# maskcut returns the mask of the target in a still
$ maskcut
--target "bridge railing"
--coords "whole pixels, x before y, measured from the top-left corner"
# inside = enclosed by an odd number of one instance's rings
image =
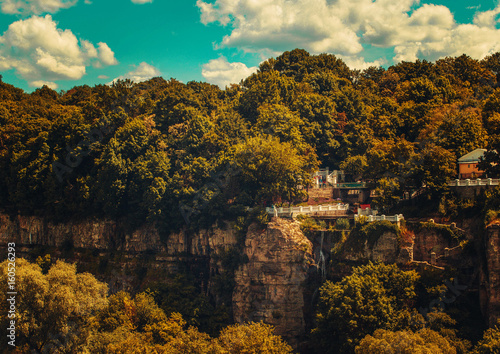
[[[367,183],[366,182],[362,182],[356,183],[358,182],[354,182],[352,183],[338,183],[333,186],[336,188],[343,188],[350,189],[365,188],[367,187]]]
[[[364,217],[368,222],[381,221],[385,220],[399,224],[401,222],[400,221],[404,220],[404,216],[401,214],[397,214],[392,216],[380,215],[370,215],[366,216],[360,215],[355,214],[354,217],[356,223],[360,218],[360,217]]]
[[[463,180],[457,179],[448,183],[449,186],[465,187],[468,186],[480,186],[499,185],[500,183],[500,179],[495,179],[489,178],[487,179],[476,179],[472,180],[468,179]]]
[[[266,208],[267,213],[271,215],[275,215],[275,210],[278,216],[283,215],[287,215],[310,214],[317,213],[321,212],[323,214],[327,214],[330,212],[333,214],[342,211],[347,211],[349,208],[349,204],[336,203],[336,204],[309,206],[287,207],[270,208],[270,207]]]

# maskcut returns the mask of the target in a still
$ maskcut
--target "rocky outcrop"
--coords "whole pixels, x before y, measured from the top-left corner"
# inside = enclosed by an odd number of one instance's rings
[[[0,213],[0,247],[6,247],[8,242],[16,242],[16,256],[31,258],[50,253],[53,259],[60,258],[70,262],[77,262],[80,270],[92,272],[101,280],[107,282],[113,292],[121,290],[136,291],[151,282],[158,281],[186,266],[197,269],[202,284],[208,284],[209,270],[218,266],[213,256],[221,251],[233,247],[237,241],[235,229],[228,227],[224,229],[201,230],[188,235],[183,231],[161,237],[159,230],[153,225],[147,224],[135,230],[129,230],[120,221],[98,220],[68,221],[64,223],[55,224],[34,216],[10,216]]]
[[[301,233],[299,222],[277,218],[273,218],[264,231],[254,227],[250,228],[246,238],[244,252],[248,258],[248,262],[240,267],[235,273],[236,286],[233,293],[233,314],[236,322],[253,321],[263,321],[276,327],[275,333],[284,336],[292,345],[296,344],[299,337],[304,334],[305,328],[303,308],[304,308],[304,285],[309,268],[313,266],[312,251],[312,243]]]
[[[21,245],[42,245],[52,247],[62,247],[69,242],[73,248],[92,249],[107,251],[117,251],[131,253],[149,252],[172,256],[173,255],[186,254],[198,256],[209,256],[212,252],[230,247],[236,244],[236,234],[232,228],[208,230],[203,230],[187,236],[185,232],[173,233],[162,239],[158,229],[153,225],[147,224],[135,230],[127,230],[120,222],[107,220],[96,220],[70,221],[58,224],[47,222],[42,218],[34,216],[18,216],[10,217],[4,214],[0,214],[0,245],[4,245],[8,242],[15,242]]]
[[[413,259],[413,244],[401,244],[395,232],[384,232],[371,246],[367,239],[363,240],[357,240],[357,242],[363,242],[356,247],[345,247],[339,258],[340,260],[357,261],[368,261],[368,260],[376,262],[405,264],[411,262]],[[356,242],[356,240],[348,242],[348,243]]]
[[[484,247],[485,251],[485,263],[483,267],[482,277],[482,285],[485,292],[483,308],[485,308],[489,325],[493,327],[500,318],[500,222],[496,221],[488,226],[486,230]]]
[[[436,254],[436,262],[440,265],[445,265],[445,259],[441,257],[445,254],[445,250],[456,247],[458,244],[458,240],[452,240],[448,237],[447,237],[437,230],[424,228],[415,233],[414,256],[414,260],[433,263],[432,254]]]

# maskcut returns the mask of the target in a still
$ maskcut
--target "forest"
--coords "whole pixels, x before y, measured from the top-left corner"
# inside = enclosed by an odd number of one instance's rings
[[[149,222],[157,225],[164,237],[182,228],[194,230],[229,220],[241,220],[251,207],[256,218],[264,206],[301,203],[305,199],[311,173],[321,167],[344,170],[350,179],[368,181],[378,193],[372,205],[389,213],[406,192],[420,192],[431,207],[445,214],[461,213],[446,185],[457,177],[457,159],[476,148],[488,149],[480,167],[492,178],[500,177],[500,65],[500,52],[477,61],[466,55],[434,61],[401,62],[388,68],[374,67],[354,71],[332,54],[312,55],[298,48],[263,62],[255,74],[223,90],[214,85],[194,81],[186,83],[158,77],[138,84],[124,79],[110,85],[80,86],[59,93],[45,86],[30,93],[0,81],[0,207],[8,214],[37,215],[57,223],[70,219],[103,218],[122,220],[132,229]],[[123,292],[107,296],[107,285],[65,263],[40,260],[35,264],[20,260],[18,275],[26,287],[25,320],[19,340],[28,350],[58,352],[124,353],[133,346],[138,352],[193,353],[290,353],[292,349],[263,324],[235,325],[202,332],[173,311],[162,310],[158,294],[145,292],[133,295]],[[327,281],[322,287],[316,315],[317,327],[310,333],[319,353],[376,353],[390,347],[397,352],[442,353],[500,353],[500,328],[494,327],[477,336],[457,331],[455,319],[440,311],[421,317],[412,306],[418,297],[440,293],[436,286],[422,285],[420,274],[381,264],[367,264],[337,283]],[[495,218],[500,207],[498,191],[484,198],[480,207],[482,217]],[[50,333],[63,333],[65,338],[51,338]],[[408,210],[415,215],[423,211],[416,207]]]
[[[456,159],[477,148],[489,148],[485,169],[490,177],[498,177],[499,165],[490,163],[500,160],[495,152],[500,136],[500,53],[478,61],[466,56],[442,59],[434,63],[424,61],[402,62],[387,69],[372,67],[362,71],[349,69],[341,60],[330,54],[312,55],[303,50],[296,49],[262,63],[257,73],[224,90],[206,83],[192,82],[185,84],[173,79],[154,78],[145,82],[118,81],[112,85],[81,86],[59,93],[45,87],[28,94],[6,83],[0,84],[0,205],[11,211],[45,216],[60,220],[70,217],[101,216],[115,218],[126,217],[134,225],[149,221],[162,222],[166,231],[181,227],[185,222],[182,205],[197,223],[212,223],[220,218],[241,215],[242,207],[301,201],[305,192],[298,187],[307,183],[310,173],[319,166],[345,170],[352,178],[371,182],[382,191],[379,206],[386,209],[406,191],[422,189],[438,202],[448,180],[456,178]]]

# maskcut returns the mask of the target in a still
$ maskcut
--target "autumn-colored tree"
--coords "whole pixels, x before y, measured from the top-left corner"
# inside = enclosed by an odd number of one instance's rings
[[[415,332],[407,330],[393,332],[389,330],[377,329],[373,335],[368,335],[362,339],[360,343],[355,350],[355,354],[381,354],[390,352],[393,353],[422,353],[435,354],[456,354],[456,349],[449,343],[447,339],[443,337],[438,333],[429,329],[425,328]]]
[[[214,353],[219,354],[258,354],[262,353],[285,354],[292,353],[292,348],[278,336],[273,333],[273,327],[262,323],[257,323],[252,322],[244,324],[230,326],[224,329],[214,343]]]
[[[90,273],[76,273],[76,265],[58,261],[52,265],[46,274],[42,273],[40,267],[21,258],[17,258],[15,264],[15,310],[16,344],[17,348],[24,348],[28,351],[45,352],[76,352],[82,349],[90,335],[89,324],[92,316],[107,305],[107,285],[98,281]],[[5,261],[0,264],[1,274],[0,312],[2,316],[2,325],[7,329],[9,321],[8,313],[10,304],[7,300],[7,294],[9,261]],[[7,337],[3,336],[0,342],[5,349]]]
[[[486,330],[482,339],[478,343],[474,349],[474,354],[494,354],[500,352],[500,320],[496,326]]]

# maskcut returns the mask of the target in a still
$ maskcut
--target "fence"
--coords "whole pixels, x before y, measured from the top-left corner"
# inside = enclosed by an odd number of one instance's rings
[[[335,188],[348,189],[367,188],[367,183],[365,182],[355,182],[351,183],[338,183],[333,186],[337,187]]]
[[[449,186],[465,187],[468,186],[482,186],[499,185],[500,179],[495,179],[490,178],[486,179],[477,179],[473,180],[467,179],[463,180],[457,179],[448,183]]]
[[[380,216],[376,215],[370,215],[366,216],[360,215],[355,214],[354,217],[355,222],[357,222],[358,221],[360,217],[364,217],[368,222],[381,221],[386,220],[388,221],[397,223],[399,226],[400,222],[400,221],[404,220],[404,216],[401,214],[397,214],[393,216],[389,216],[381,215]]]
[[[301,214],[335,215],[345,214],[349,208],[349,204],[335,203],[337,204],[322,205],[312,206],[286,207],[272,208],[266,208],[267,213],[271,215],[280,216],[293,216]]]

